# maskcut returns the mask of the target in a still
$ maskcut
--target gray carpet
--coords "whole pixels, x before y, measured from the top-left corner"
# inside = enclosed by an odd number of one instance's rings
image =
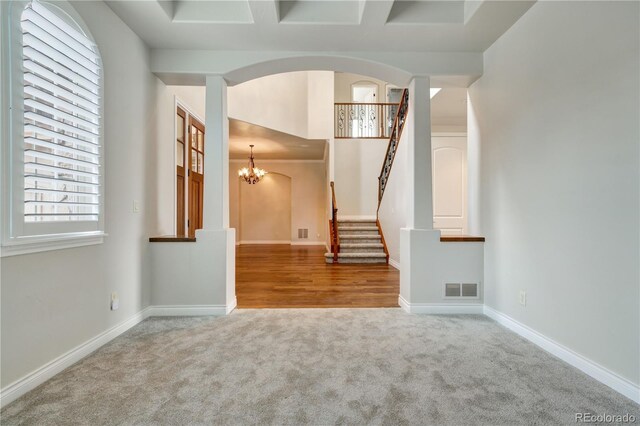
[[[304,310],[240,310],[227,317],[173,318],[150,318],[2,410],[0,419],[3,425],[26,424],[59,425],[113,425],[260,424],[291,425],[376,424],[401,425],[408,424],[458,425],[575,424],[574,412],[618,414],[631,413],[640,419],[639,406],[483,316],[422,316],[405,314],[399,309],[308,309]]]

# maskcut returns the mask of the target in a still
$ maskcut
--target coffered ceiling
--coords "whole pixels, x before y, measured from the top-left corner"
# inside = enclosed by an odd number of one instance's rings
[[[447,52],[482,52],[522,16],[534,2],[530,1],[465,1],[337,0],[170,0],[114,1],[105,2],[152,48],[167,49],[305,51]]]

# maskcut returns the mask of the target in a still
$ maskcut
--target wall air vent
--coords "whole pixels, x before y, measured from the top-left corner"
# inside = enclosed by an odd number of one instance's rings
[[[444,283],[444,298],[479,298],[479,283]]]
[[[461,295],[461,287],[459,283],[446,283],[445,286],[445,297],[460,297]]]
[[[301,229],[298,229],[298,238],[301,239],[307,239],[308,237],[308,229],[304,228],[306,229],[299,228]]]

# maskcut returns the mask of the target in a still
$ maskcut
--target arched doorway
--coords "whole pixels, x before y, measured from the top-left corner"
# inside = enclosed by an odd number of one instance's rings
[[[274,244],[287,244],[291,242],[291,177],[277,173],[269,173],[257,184],[251,185],[239,180],[239,228],[237,232],[237,237],[241,244],[269,243]]]

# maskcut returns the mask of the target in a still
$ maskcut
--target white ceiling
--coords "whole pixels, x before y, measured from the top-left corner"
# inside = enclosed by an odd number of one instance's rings
[[[462,127],[466,128],[467,122],[467,88],[444,88],[431,99],[431,109],[432,127],[446,127],[453,126],[461,128]]]
[[[371,0],[206,0],[196,1],[178,0],[168,1],[158,0],[136,1],[112,0],[105,3],[152,48],[227,50],[312,51],[431,52],[482,52],[519,19],[534,2],[530,1],[435,1],[431,0],[413,1]]]
[[[325,140],[311,140],[302,138],[234,119],[229,119],[229,159],[248,159],[250,150],[249,144],[254,144],[254,154],[257,163],[259,159],[298,160],[320,160],[324,159]]]
[[[523,0],[486,1],[378,0],[154,0],[137,1],[113,0],[105,2],[151,49],[178,49],[219,51],[226,56],[235,51],[272,52],[367,52],[378,55],[404,53],[408,65],[435,52],[483,52],[527,11],[535,1]],[[230,120],[230,159],[244,159],[248,156],[250,142],[256,145],[256,157],[264,159],[323,159],[325,141],[307,140],[236,120]],[[445,88],[432,99],[432,125],[437,126],[466,126],[466,88]]]

